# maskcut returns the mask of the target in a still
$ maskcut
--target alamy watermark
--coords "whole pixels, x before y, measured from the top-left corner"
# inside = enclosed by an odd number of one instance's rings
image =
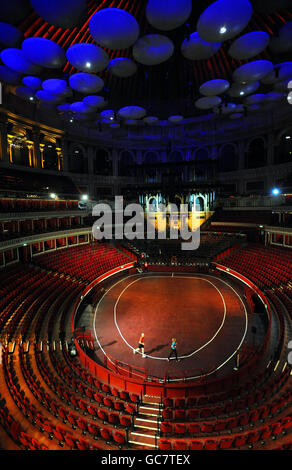
[[[105,203],[96,204],[92,210],[92,215],[99,218],[94,223],[92,229],[93,236],[96,240],[107,239],[112,239],[121,240],[125,238],[129,240],[140,239],[155,240],[156,238],[161,239],[184,240],[181,244],[181,250],[197,250],[200,244],[200,206],[195,204],[190,211],[187,204],[182,204],[178,207],[174,204],[159,204],[154,212],[145,212],[143,208],[140,204],[132,203],[124,206],[123,196],[115,196],[114,211],[110,205]]]

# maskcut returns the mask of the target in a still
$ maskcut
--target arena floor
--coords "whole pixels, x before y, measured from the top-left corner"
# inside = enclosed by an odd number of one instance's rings
[[[103,361],[106,354],[110,361],[118,360],[135,368],[142,368],[147,370],[148,375],[164,379],[166,374],[173,379],[180,379],[185,376],[190,377],[197,377],[201,375],[228,372],[235,366],[237,351],[248,338],[250,315],[247,306],[235,286],[228,282],[212,275],[200,274],[153,273],[130,275],[112,283],[95,308],[93,330],[99,347],[96,353],[99,360]],[[141,331],[145,333],[145,358],[139,353],[133,355],[133,350],[137,348]],[[168,361],[172,336],[177,339],[177,350],[180,361],[176,362],[175,358]]]

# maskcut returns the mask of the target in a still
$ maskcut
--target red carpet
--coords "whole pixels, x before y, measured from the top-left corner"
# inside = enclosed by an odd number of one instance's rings
[[[114,358],[134,366],[146,368],[150,375],[161,377],[167,372],[171,375],[180,377],[185,373],[189,376],[196,376],[219,367],[220,373],[231,369],[235,363],[235,352],[245,336],[246,328],[246,314],[242,301],[231,287],[216,277],[204,275],[169,275],[148,273],[150,274],[129,276],[113,285],[100,302],[96,311],[94,330],[102,349],[98,351],[98,356],[102,361],[104,352]],[[177,349],[181,362],[173,360],[169,363],[165,359],[169,356],[171,337],[177,338]],[[136,348],[141,331],[145,333],[145,352],[148,357],[142,358],[140,354],[134,355],[132,348]]]

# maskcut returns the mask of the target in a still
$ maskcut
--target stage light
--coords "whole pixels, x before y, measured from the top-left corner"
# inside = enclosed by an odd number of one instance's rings
[[[88,200],[88,195],[84,194],[83,196],[82,194],[82,200]]]
[[[221,35],[222,34],[225,34],[227,31],[227,27],[226,26],[222,26],[219,31]]]
[[[34,100],[34,97],[32,96],[30,96],[29,100],[32,101]]]
[[[291,137],[292,136],[288,135],[286,136],[285,137],[286,141],[287,140],[291,139]]]
[[[55,193],[51,193],[50,196],[53,200],[54,199],[56,198],[56,194]]]
[[[274,188],[272,191],[272,193],[275,197],[276,196],[280,194],[280,190],[278,188]]]
[[[91,67],[91,63],[90,62],[86,62],[86,67],[89,68]]]

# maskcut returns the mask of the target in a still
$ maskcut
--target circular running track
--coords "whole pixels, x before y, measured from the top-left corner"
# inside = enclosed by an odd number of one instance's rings
[[[149,376],[163,378],[166,374],[174,379],[185,376],[194,378],[224,370],[225,366],[230,370],[235,365],[236,355],[246,336],[248,328],[248,315],[247,308],[233,284],[214,276],[203,274],[150,273],[127,276],[113,283],[107,290],[96,306],[94,317],[94,334],[98,344],[97,357],[103,361],[105,354],[110,360],[117,360],[134,367],[146,369]],[[168,361],[172,336],[177,339],[177,350],[180,361],[176,362],[175,358]],[[137,348],[141,332],[145,333],[145,358],[139,353],[133,355],[133,350]]]

